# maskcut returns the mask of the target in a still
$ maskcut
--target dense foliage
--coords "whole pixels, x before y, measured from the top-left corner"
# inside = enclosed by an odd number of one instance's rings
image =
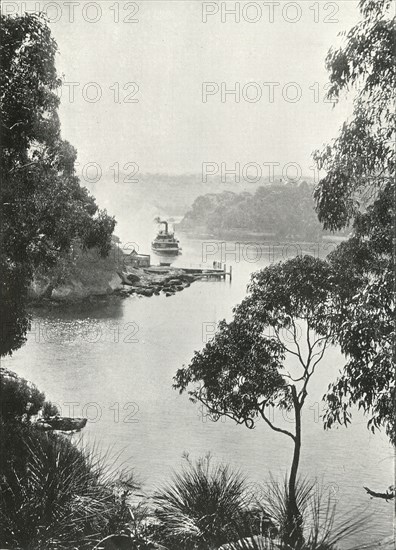
[[[1,254],[0,258],[1,280],[2,324],[1,354],[11,353],[23,343],[28,325],[28,318],[26,310],[26,293],[36,267],[53,266],[63,256],[68,253],[76,240],[84,247],[98,247],[104,256],[108,253],[115,222],[105,211],[100,211],[86,189],[81,187],[74,170],[76,151],[67,141],[62,140],[57,110],[59,102],[56,92],[61,84],[56,72],[55,61],[57,46],[43,17],[33,14],[25,14],[21,16],[1,16],[1,32],[0,61],[2,69],[0,79],[2,142],[0,165],[2,174],[1,197]]]
[[[191,209],[185,216],[180,227],[185,230],[192,230],[203,229],[219,236],[226,235],[228,230],[237,230],[242,234],[246,232],[262,234],[284,239],[317,240],[321,233],[321,227],[314,210],[314,205],[311,188],[305,181],[298,186],[290,184],[270,185],[258,188],[254,194],[246,192],[237,194],[229,191],[217,194],[213,193],[198,197],[194,202]]]
[[[77,447],[74,443],[64,436],[22,424],[5,424],[2,428],[2,444],[8,446],[8,452],[1,455],[2,478],[0,484],[2,496],[0,507],[0,540],[3,547],[19,548],[34,550],[52,548],[82,548],[91,549],[103,536],[122,530],[130,519],[130,512],[121,499],[117,499],[115,491],[117,484],[116,475],[112,478],[108,477],[103,463],[93,455]]]
[[[345,122],[337,139],[322,151],[315,154],[319,167],[327,172],[315,191],[318,215],[325,228],[337,231],[352,223],[352,236],[332,253],[329,260],[340,281],[340,293],[338,299],[339,317],[333,320],[337,339],[346,358],[345,366],[338,380],[330,386],[327,401],[326,425],[330,426],[335,422],[347,423],[350,418],[351,405],[356,405],[370,415],[369,425],[373,430],[384,425],[391,440],[396,443],[395,420],[395,382],[392,352],[395,340],[394,260],[395,208],[395,109],[394,105],[396,82],[395,20],[390,0],[360,0],[362,20],[348,32],[343,45],[339,49],[330,51],[326,60],[331,82],[330,97],[336,98],[346,91],[354,91],[354,110],[351,119]]]
[[[2,548],[19,548],[25,550],[38,550],[53,548],[65,549],[74,547],[90,549],[104,536],[124,530],[131,519],[129,508],[125,500],[136,488],[133,478],[126,472],[113,470],[105,464],[111,457],[98,455],[94,450],[90,452],[63,435],[45,430],[35,422],[36,415],[56,412],[55,407],[45,400],[45,396],[31,383],[2,368],[1,375],[0,400],[1,409],[0,422],[1,441],[0,454],[0,544]]]
[[[0,369],[0,420],[4,422],[23,421],[29,421],[32,416],[36,415],[42,409],[45,404],[45,397],[43,393],[39,391],[35,385],[23,379],[4,369]]]

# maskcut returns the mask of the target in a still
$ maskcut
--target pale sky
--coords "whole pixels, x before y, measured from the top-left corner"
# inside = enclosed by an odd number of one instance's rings
[[[347,101],[335,107],[323,102],[327,80],[325,57],[330,46],[337,43],[338,33],[351,27],[359,18],[356,1],[318,2],[312,1],[288,2],[279,0],[271,7],[268,2],[202,2],[194,0],[146,0],[138,2],[114,1],[3,2],[3,10],[21,9],[21,3],[29,10],[47,5],[49,17],[60,19],[50,24],[60,49],[56,64],[65,81],[78,83],[72,103],[70,86],[63,86],[60,113],[63,137],[77,147],[80,163],[97,162],[106,173],[117,161],[121,168],[128,162],[138,164],[140,173],[200,173],[203,162],[225,163],[231,167],[236,163],[278,163],[281,168],[287,163],[298,163],[305,174],[313,176],[311,152],[335,136],[349,109]],[[230,90],[239,86],[241,91],[239,103],[231,93],[221,100],[221,88]],[[203,103],[202,90],[204,81],[213,93]],[[102,97],[94,103],[84,99],[82,90],[91,100],[100,92]],[[240,22],[235,21],[235,14],[225,13],[225,9],[239,11]],[[296,102],[287,101],[297,93],[302,97]],[[270,81],[274,96],[270,103]],[[139,102],[124,102],[128,97]]]

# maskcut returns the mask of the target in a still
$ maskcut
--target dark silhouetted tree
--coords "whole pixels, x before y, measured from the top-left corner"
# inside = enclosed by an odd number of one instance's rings
[[[283,527],[282,539],[293,548],[299,548],[302,543],[302,517],[297,503],[296,488],[302,438],[301,427],[301,414],[308,393],[309,383],[332,338],[327,319],[331,317],[333,284],[330,267],[326,262],[307,255],[265,268],[253,275],[248,295],[234,311],[234,319],[230,322],[222,321],[213,339],[208,342],[203,350],[196,352],[190,364],[177,372],[174,386],[181,392],[187,391],[193,401],[198,401],[206,406],[214,419],[226,416],[253,429],[258,419],[263,420],[271,429],[288,437],[293,445],[293,456],[288,482],[287,518]],[[290,411],[294,416],[294,430],[290,430],[290,424],[282,425],[275,421],[271,413],[272,407],[284,411]],[[295,365],[285,364],[286,357],[295,359]]]
[[[107,254],[111,245],[111,236],[115,223],[114,219],[98,209],[94,199],[80,184],[75,172],[76,150],[66,141],[62,140],[57,109],[60,102],[56,93],[61,84],[55,69],[56,43],[44,18],[34,14],[25,14],[21,16],[1,16],[1,30],[0,61],[2,69],[0,77],[0,106],[2,142],[0,163],[2,175],[1,194],[1,247],[0,264],[2,317],[0,355],[10,353],[23,343],[29,323],[26,307],[27,291],[36,267],[51,267],[70,250],[73,242],[78,241],[83,248],[98,247],[103,256]]]
[[[347,424],[350,420],[352,406],[356,405],[369,415],[369,427],[373,430],[384,426],[391,441],[396,443],[395,420],[395,375],[392,355],[395,338],[394,262],[395,210],[395,122],[394,93],[396,82],[395,18],[390,0],[360,0],[362,20],[347,33],[344,43],[339,49],[330,51],[327,58],[327,67],[330,73],[330,98],[336,99],[344,92],[351,91],[355,94],[353,116],[342,126],[339,136],[321,152],[314,153],[318,166],[327,172],[314,191],[319,218],[325,228],[336,231],[352,224],[352,235],[330,255],[329,260],[339,279],[338,316],[333,318],[333,327],[346,361],[340,376],[330,387],[326,397],[327,405],[326,425],[330,428],[335,422]]]

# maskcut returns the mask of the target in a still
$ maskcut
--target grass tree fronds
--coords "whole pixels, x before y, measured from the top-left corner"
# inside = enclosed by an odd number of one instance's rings
[[[194,462],[189,459],[181,472],[174,474],[170,483],[158,491],[154,496],[155,514],[158,521],[158,538],[173,549],[215,549],[227,541],[234,540],[238,533],[238,526],[241,526],[241,519],[249,514],[249,507],[251,499],[246,478],[238,471],[233,471],[228,465],[213,462],[211,457],[207,456]]]
[[[82,446],[72,443],[68,438],[50,432],[46,433],[38,429],[31,428],[8,435],[18,442],[19,453],[22,458],[13,465],[3,464],[3,475],[1,481],[2,499],[0,504],[1,544],[10,547],[31,550],[44,550],[55,547],[59,549],[77,547],[82,550],[90,549],[102,538],[108,534],[122,530],[131,520],[127,496],[137,490],[137,484],[132,474],[124,469],[116,470],[109,456],[98,454],[96,446],[89,451]]]

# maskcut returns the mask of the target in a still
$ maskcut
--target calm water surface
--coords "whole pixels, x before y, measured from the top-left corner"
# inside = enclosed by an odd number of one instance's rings
[[[103,449],[113,446],[114,452],[123,449],[123,457],[144,483],[148,491],[158,487],[181,463],[185,451],[195,458],[210,452],[217,458],[228,462],[245,471],[254,483],[268,480],[269,472],[280,479],[289,466],[292,449],[288,439],[260,424],[253,431],[229,421],[213,423],[203,414],[201,409],[172,389],[172,378],[179,367],[188,363],[194,351],[201,348],[206,334],[210,333],[214,323],[225,317],[230,319],[232,308],[243,298],[250,273],[273,261],[272,251],[263,245],[259,252],[245,247],[235,259],[228,253],[227,264],[233,266],[233,282],[196,282],[189,288],[173,297],[131,298],[115,303],[103,303],[86,310],[56,309],[36,315],[27,344],[12,357],[4,361],[4,365],[36,383],[49,399],[60,404],[63,414],[85,415],[90,419],[84,431],[84,439],[100,444]],[[356,413],[351,427],[324,431],[318,416],[322,409],[320,400],[328,385],[342,365],[342,359],[336,348],[328,350],[312,382],[303,420],[302,474],[318,478],[337,505],[340,518],[348,514],[362,514],[366,516],[369,533],[355,535],[345,544],[345,548],[374,539],[390,536],[392,532],[392,505],[366,496],[363,485],[382,492],[391,482],[393,474],[393,454],[385,436],[381,434],[371,435],[366,428],[366,421]],[[183,255],[175,262],[185,266],[202,262],[202,241],[183,239]],[[216,242],[208,251],[218,251],[207,260],[220,259],[220,247]],[[295,249],[289,248],[286,252],[290,257]],[[281,424],[288,420],[275,417]]]

